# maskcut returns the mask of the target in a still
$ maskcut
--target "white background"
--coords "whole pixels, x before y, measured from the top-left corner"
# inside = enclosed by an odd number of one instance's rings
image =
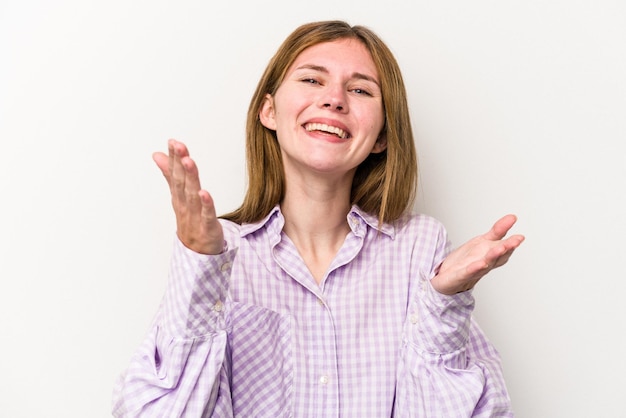
[[[519,417],[625,417],[623,398],[626,387],[626,318],[624,258],[626,166],[626,4],[620,0],[577,0],[323,1],[72,1],[0,0],[0,417],[109,417],[111,387],[145,333],[164,290],[174,227],[166,184],[151,160],[151,152],[164,149],[169,136],[185,141],[200,165],[203,185],[212,192],[221,214],[238,206],[245,188],[243,138],[246,106],[264,66],[285,36],[301,23],[335,17],[373,28],[390,45],[402,67],[408,89],[420,161],[419,209],[444,221],[455,245],[487,229],[499,216],[513,211],[521,218],[515,230],[528,238],[508,265],[487,277],[476,290],[478,319],[500,351],[514,406]]]

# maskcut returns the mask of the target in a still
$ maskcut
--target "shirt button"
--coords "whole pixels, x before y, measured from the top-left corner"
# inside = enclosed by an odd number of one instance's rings
[[[322,376],[321,376],[319,380],[320,384],[325,385],[327,384],[329,380],[328,376],[324,375]]]
[[[320,306],[324,307],[325,305],[325,303],[323,299],[319,298],[318,297],[318,302]]]
[[[223,309],[223,304],[219,299],[214,305],[213,310],[216,312],[221,312]]]
[[[220,266],[220,270],[223,272],[225,272],[230,269],[232,264],[229,262],[225,262]]]
[[[410,321],[412,324],[416,324],[418,321],[418,317],[417,313],[412,313],[410,316]]]

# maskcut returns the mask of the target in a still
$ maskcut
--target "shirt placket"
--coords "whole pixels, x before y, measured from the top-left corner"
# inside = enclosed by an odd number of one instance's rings
[[[339,391],[337,355],[337,343],[335,322],[333,316],[332,311],[326,303],[323,295],[316,295],[312,308],[314,312],[313,319],[314,323],[318,324],[314,329],[313,335],[307,336],[307,340],[314,340],[317,349],[314,355],[310,358],[314,359],[311,364],[312,369],[309,374],[314,379],[313,386],[315,394],[313,398],[316,405],[320,412],[320,416],[330,417],[339,416]]]
[[[284,272],[307,291],[306,307],[299,312],[306,313],[301,320],[310,321],[310,325],[298,331],[303,333],[302,340],[308,353],[306,364],[299,364],[299,368],[307,368],[305,373],[307,377],[303,395],[307,397],[308,401],[304,403],[310,412],[310,416],[339,417],[340,412],[339,389],[339,375],[336,319],[333,310],[328,302],[327,293],[332,291],[333,286],[329,283],[332,279],[336,269],[353,259],[363,246],[363,226],[358,217],[352,213],[348,220],[354,233],[349,235],[339,253],[329,268],[328,274],[321,287],[315,284],[313,278],[292,243],[278,232],[280,238],[276,240],[273,250],[274,259]]]

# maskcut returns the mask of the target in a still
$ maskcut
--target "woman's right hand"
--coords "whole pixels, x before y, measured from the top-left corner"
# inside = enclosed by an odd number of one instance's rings
[[[171,139],[168,142],[168,155],[161,152],[155,152],[152,157],[169,184],[176,221],[178,237],[184,245],[193,251],[203,254],[218,254],[222,252],[224,247],[224,240],[223,231],[217,217],[212,197],[206,190],[201,189],[198,171],[196,164],[190,157],[187,147],[181,142]]]

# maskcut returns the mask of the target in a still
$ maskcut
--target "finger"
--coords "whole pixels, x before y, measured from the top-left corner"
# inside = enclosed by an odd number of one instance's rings
[[[519,247],[525,239],[526,238],[522,235],[517,234],[502,240],[500,243],[506,250],[507,251],[511,251]]]
[[[497,246],[491,249],[487,254],[485,258],[486,264],[492,269],[506,264],[514,252],[524,240],[524,237],[521,235],[517,235],[510,237],[503,241]]]
[[[175,140],[172,139],[168,141],[168,149],[169,159],[168,163],[170,176],[170,186],[173,200],[181,201],[185,201],[185,189],[186,171],[182,164],[181,159],[189,154],[185,145]]]
[[[518,234],[517,234],[508,238],[504,241],[508,248],[514,249],[518,247],[524,242],[525,238],[525,236]]]
[[[506,264],[511,257],[515,250],[514,249],[509,251],[498,259],[493,267],[493,268],[497,268],[502,266]]]
[[[152,154],[152,157],[157,166],[158,167],[168,183],[169,185],[169,177],[170,179],[168,164],[169,166],[168,160],[169,162],[168,156],[165,154],[161,152],[156,152]]]
[[[215,221],[217,218],[214,202],[210,194],[205,190],[200,190],[198,193],[202,204],[201,215],[202,220],[205,225],[209,224]]]
[[[222,229],[219,223],[216,213],[214,202],[210,194],[205,190],[201,190],[198,192],[202,205],[201,216],[202,222],[207,231],[206,235],[209,239],[205,250],[207,254],[220,254],[224,249],[224,239]]]
[[[515,235],[517,236],[510,237],[505,240],[498,242],[498,244],[489,249],[485,255],[484,260],[487,265],[492,267],[497,264],[499,259],[505,257],[521,244],[520,235]]]
[[[465,281],[475,279],[478,277],[481,277],[487,273],[491,267],[491,264],[486,260],[480,260],[473,262],[468,265],[465,270],[465,277],[462,279]]]
[[[517,216],[510,214],[501,218],[492,226],[491,230],[484,235],[485,238],[489,240],[499,240],[503,238],[517,221]]]
[[[185,193],[188,198],[194,200],[198,199],[198,193],[201,189],[199,177],[199,172],[197,166],[193,160],[189,156],[181,158],[181,164],[185,171]]]

